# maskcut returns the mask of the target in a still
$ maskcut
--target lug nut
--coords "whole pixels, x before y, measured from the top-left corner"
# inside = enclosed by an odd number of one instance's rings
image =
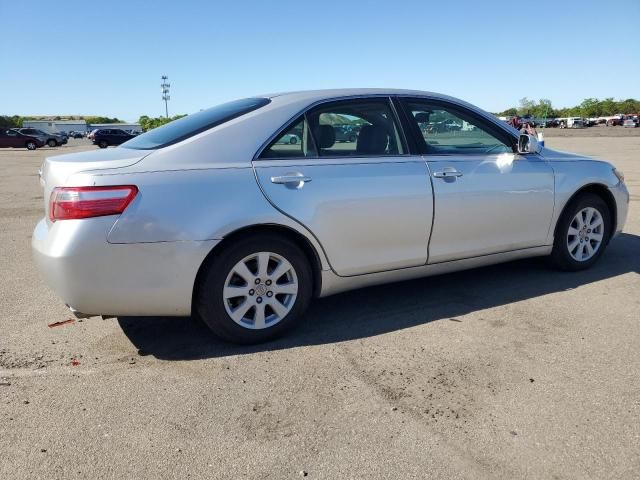
[[[262,303],[262,297],[257,297],[256,301],[258,304]]]
[[[272,282],[271,280],[267,280],[266,283],[267,286],[269,286],[273,283]]]
[[[249,289],[249,295],[253,296],[255,292],[252,288],[250,291]]]
[[[266,297],[271,297],[273,296],[273,292],[272,291],[268,291],[266,295],[268,296]]]
[[[260,278],[256,278],[255,283],[256,284],[260,284],[261,282]]]

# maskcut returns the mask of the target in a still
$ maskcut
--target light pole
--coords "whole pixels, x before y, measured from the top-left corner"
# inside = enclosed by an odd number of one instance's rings
[[[169,118],[168,111],[168,105],[167,103],[170,98],[169,91],[170,85],[168,82],[168,76],[164,75],[161,77],[162,81],[161,87],[162,91],[162,99],[164,100],[165,104],[165,110],[166,118]]]

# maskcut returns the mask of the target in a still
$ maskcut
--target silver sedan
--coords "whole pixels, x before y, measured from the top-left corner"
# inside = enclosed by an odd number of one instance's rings
[[[375,284],[409,279],[535,256],[549,256],[557,268],[576,271],[592,266],[602,255],[609,241],[624,227],[629,198],[622,173],[606,162],[543,148],[534,137],[524,135],[485,112],[458,99],[422,91],[361,89],[299,92],[242,99],[196,113],[136,137],[117,148],[52,157],[43,162],[40,179],[45,191],[45,217],[36,226],[32,240],[35,261],[49,284],[78,316],[199,316],[216,335],[233,342],[250,343],[272,339],[299,322],[312,298]],[[348,126],[357,137],[354,142],[336,142],[336,130]],[[458,128],[434,128],[454,123]]]

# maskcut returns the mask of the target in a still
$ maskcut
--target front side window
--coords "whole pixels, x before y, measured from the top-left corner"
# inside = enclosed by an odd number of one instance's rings
[[[121,145],[121,147],[135,149],[153,149],[165,147],[179,142],[262,107],[271,102],[268,98],[248,98],[219,105],[184,117],[135,137]]]
[[[508,138],[504,135],[497,134],[485,125],[483,121],[459,108],[446,106],[425,101],[408,101],[407,105],[411,118],[415,121],[424,141],[425,154],[498,154],[508,152],[512,154],[513,150]]]

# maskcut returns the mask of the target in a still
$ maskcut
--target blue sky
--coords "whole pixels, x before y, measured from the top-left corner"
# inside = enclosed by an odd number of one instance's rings
[[[640,98],[640,51],[637,34],[640,23],[640,0],[494,1],[359,0],[287,1],[152,1],[0,0],[0,22],[4,46],[0,63],[0,114],[47,115],[81,114],[114,116],[133,121],[143,114],[154,116],[165,114],[159,86],[161,74],[169,75],[171,86],[170,114],[189,113],[230,99],[277,91],[343,87],[397,87],[436,91],[462,98],[493,112],[515,105],[520,97],[549,98],[558,107],[573,105],[588,97]]]

